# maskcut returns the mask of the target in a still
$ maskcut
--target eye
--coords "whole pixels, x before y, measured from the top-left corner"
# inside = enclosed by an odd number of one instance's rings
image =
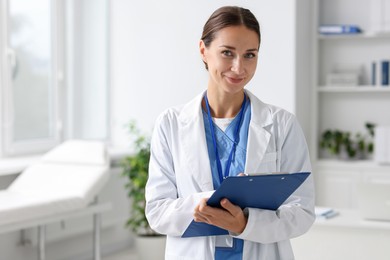
[[[221,52],[223,56],[229,57],[233,56],[233,53],[229,50],[224,50]]]
[[[254,53],[247,53],[243,56],[246,58],[251,59],[256,57],[256,54]]]

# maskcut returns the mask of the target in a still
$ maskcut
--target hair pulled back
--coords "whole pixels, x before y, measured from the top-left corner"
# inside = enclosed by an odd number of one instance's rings
[[[227,27],[232,26],[236,26],[243,25],[249,29],[254,31],[258,35],[259,45],[261,40],[260,28],[259,24],[256,18],[250,10],[241,7],[233,6],[225,6],[216,10],[209,18],[203,27],[203,31],[201,39],[204,43],[207,48],[214,39],[218,31]]]

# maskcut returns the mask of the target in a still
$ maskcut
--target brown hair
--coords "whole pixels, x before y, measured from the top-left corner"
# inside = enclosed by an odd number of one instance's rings
[[[204,43],[207,48],[214,39],[218,31],[227,27],[232,26],[236,26],[243,25],[249,29],[255,32],[258,36],[260,46],[261,38],[260,27],[258,22],[256,18],[250,10],[241,7],[233,6],[224,6],[214,11],[205,24],[203,28],[203,31],[201,39]],[[207,64],[205,63],[207,70]]]

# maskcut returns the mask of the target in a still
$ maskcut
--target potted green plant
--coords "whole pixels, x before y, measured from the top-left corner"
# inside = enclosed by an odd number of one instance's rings
[[[138,256],[141,259],[164,259],[165,241],[165,237],[157,233],[151,229],[146,218],[145,211],[145,188],[148,177],[148,170],[150,155],[150,138],[146,135],[141,133],[140,129],[136,125],[135,121],[131,121],[128,125],[128,131],[132,139],[134,151],[132,154],[124,158],[122,165],[123,170],[122,175],[127,178],[127,182],[124,187],[128,190],[128,196],[131,203],[131,212],[126,224],[136,235],[136,244]],[[150,248],[154,248],[154,250],[150,250]],[[151,255],[144,255],[146,254],[153,254]]]
[[[329,154],[338,156],[339,158],[356,159],[368,158],[373,152],[374,145],[373,144],[374,129],[375,125],[371,123],[366,123],[365,126],[368,133],[366,136],[360,133],[353,135],[349,131],[333,130],[329,130],[324,131],[321,137],[320,143],[320,147],[328,152]]]

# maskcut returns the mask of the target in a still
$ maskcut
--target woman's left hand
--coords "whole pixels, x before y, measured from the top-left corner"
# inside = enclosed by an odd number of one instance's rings
[[[243,232],[245,228],[247,223],[247,219],[244,213],[240,207],[233,204],[227,199],[222,199],[220,203],[223,209],[219,208],[211,207],[207,205],[207,198],[202,199],[195,209],[194,216],[194,220],[197,222],[202,222],[214,225],[232,232],[239,234]]]

